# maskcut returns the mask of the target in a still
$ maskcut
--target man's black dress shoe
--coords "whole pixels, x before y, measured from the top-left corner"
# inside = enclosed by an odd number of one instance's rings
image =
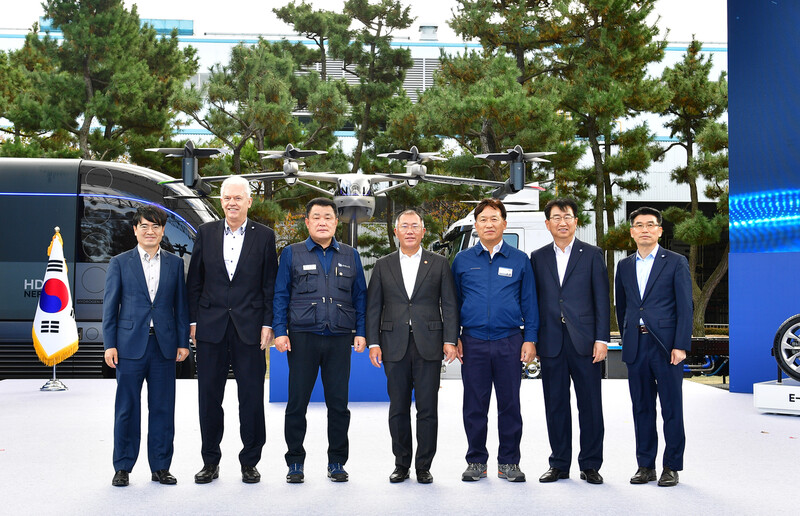
[[[429,484],[433,482],[433,477],[429,470],[417,469],[416,472],[416,476],[418,483],[425,484]]]
[[[260,482],[261,477],[260,473],[257,470],[255,466],[241,466],[242,478],[242,482],[251,484]]]
[[[677,485],[679,482],[679,477],[678,472],[667,467],[665,467],[658,481],[658,485],[664,487],[669,487]]]
[[[213,480],[219,477],[219,464],[204,464],[203,468],[195,476],[195,482],[199,484],[204,484],[209,483]]]
[[[569,478],[569,472],[560,470],[554,467],[550,467],[539,479],[539,482],[545,483],[554,482],[560,479],[565,479]]]
[[[399,483],[404,481],[409,478],[409,468],[404,467],[400,466],[396,466],[396,467],[392,473],[389,478],[390,483]]]
[[[645,484],[651,481],[656,481],[656,470],[654,469],[643,467],[639,467],[636,473],[631,477],[630,482],[632,484]]]
[[[587,469],[581,471],[580,476],[581,479],[586,481],[591,484],[603,484],[603,478],[596,469]]]
[[[122,470],[118,470],[120,471],[116,471],[112,480],[112,486],[120,487],[129,486],[129,472]]]
[[[157,481],[162,484],[167,485],[172,485],[177,484],[177,480],[168,470],[164,469],[153,472],[151,477],[152,481]]]

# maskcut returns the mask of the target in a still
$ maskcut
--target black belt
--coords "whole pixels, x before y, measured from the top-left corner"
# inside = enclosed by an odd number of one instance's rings
[[[155,330],[153,326],[149,327],[149,335],[156,335]]]
[[[638,332],[641,334],[649,334],[650,332],[646,326],[644,325],[639,325],[638,328]]]

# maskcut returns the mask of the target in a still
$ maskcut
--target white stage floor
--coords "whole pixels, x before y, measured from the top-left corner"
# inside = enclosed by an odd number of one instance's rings
[[[226,429],[220,478],[209,485],[194,485],[193,476],[202,466],[195,380],[178,380],[175,452],[171,471],[178,479],[178,486],[163,486],[150,481],[144,433],[139,459],[127,488],[111,487],[114,380],[66,380],[69,392],[38,392],[43,380],[0,380],[0,513],[7,514],[296,514],[489,514],[528,512],[551,514],[760,514],[792,512],[797,491],[796,473],[800,459],[800,419],[794,416],[760,415],[753,407],[752,394],[735,394],[690,382],[684,383],[687,442],[685,469],[676,488],[660,488],[653,484],[633,486],[627,481],[636,469],[631,411],[626,380],[604,380],[605,442],[604,485],[594,486],[580,480],[575,458],[570,479],[543,485],[536,480],[547,469],[549,453],[540,381],[524,380],[522,392],[524,426],[521,468],[529,477],[525,484],[512,484],[495,477],[497,439],[495,409],[490,413],[489,450],[489,477],[476,483],[461,482],[466,444],[461,417],[461,381],[444,379],[441,391],[439,449],[432,468],[434,484],[420,485],[412,478],[401,485],[387,482],[393,466],[385,403],[351,403],[351,455],[347,467],[351,482],[335,485],[326,478],[326,416],[324,404],[310,405],[305,484],[285,484],[283,421],[284,404],[267,404],[267,444],[259,467],[261,484],[242,484],[237,457],[240,446],[234,382],[229,380],[226,398]],[[573,418],[575,451],[577,457],[577,418]]]

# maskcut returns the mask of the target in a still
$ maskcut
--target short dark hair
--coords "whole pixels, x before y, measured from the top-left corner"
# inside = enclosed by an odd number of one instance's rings
[[[654,208],[646,206],[643,206],[633,211],[630,215],[629,220],[632,225],[634,221],[638,216],[647,215],[651,215],[656,217],[658,225],[662,225],[662,216],[660,211]]]
[[[506,209],[502,202],[498,199],[492,198],[485,198],[479,202],[475,209],[474,215],[476,220],[482,211],[487,207],[496,209],[500,211],[503,220],[506,220],[506,216],[507,214]]]
[[[577,216],[578,212],[578,205],[573,199],[569,198],[565,198],[555,198],[550,200],[546,205],[544,209],[544,212],[546,219],[550,219],[550,213],[553,207],[558,207],[561,211],[566,211],[566,208],[571,208],[573,215]]]
[[[166,224],[168,216],[164,210],[154,205],[145,205],[138,208],[133,216],[132,223],[134,227],[139,225],[143,219],[163,226]]]
[[[424,227],[424,220],[421,214],[415,209],[406,209],[396,215],[394,224],[396,228],[399,223],[399,218],[404,215],[416,215],[419,219],[421,223],[422,227]]]
[[[318,197],[311,200],[307,203],[305,207],[306,211],[306,218],[308,218],[310,214],[311,209],[315,206],[327,206],[332,208],[336,217],[338,218],[338,212],[337,207],[334,201],[328,198]]]

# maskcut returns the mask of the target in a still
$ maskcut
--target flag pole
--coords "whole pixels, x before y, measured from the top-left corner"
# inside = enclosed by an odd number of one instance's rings
[[[56,377],[56,366],[54,363],[53,368],[53,372],[52,379],[48,380],[40,389],[40,391],[64,391],[68,389],[64,383]]]

